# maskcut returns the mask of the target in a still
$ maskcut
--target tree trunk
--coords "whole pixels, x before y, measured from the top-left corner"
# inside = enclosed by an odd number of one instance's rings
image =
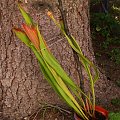
[[[14,119],[19,120],[26,116],[30,115],[34,111],[40,107],[39,103],[44,102],[48,103],[64,105],[43,77],[39,69],[39,66],[35,57],[31,50],[24,45],[20,40],[18,40],[11,30],[15,26],[19,26],[24,21],[17,7],[15,0],[0,0],[0,12],[1,10],[0,19],[0,38],[1,36],[0,43],[0,100],[0,116],[5,119],[12,120]],[[44,2],[39,1],[37,3],[33,0],[27,2],[28,10],[34,19],[39,23],[40,29],[53,53],[67,72],[70,76],[76,80],[78,80],[78,74],[76,71],[76,64],[74,61],[72,50],[64,37],[57,28],[54,24],[47,16],[44,11],[48,9],[52,10],[57,19],[60,17],[60,12],[55,4],[59,4],[54,0],[51,3],[51,0],[43,0]],[[63,0],[63,7],[66,11],[67,15],[67,20],[69,28],[71,33],[78,41],[82,49],[84,54],[90,59],[94,62],[94,57],[92,45],[90,37],[89,18],[89,13],[88,0]],[[102,78],[102,73],[101,76]],[[103,88],[98,88],[101,89]]]

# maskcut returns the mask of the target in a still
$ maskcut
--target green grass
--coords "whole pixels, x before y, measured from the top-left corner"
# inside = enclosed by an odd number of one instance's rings
[[[120,112],[116,113],[111,112],[109,115],[109,120],[120,120]]]

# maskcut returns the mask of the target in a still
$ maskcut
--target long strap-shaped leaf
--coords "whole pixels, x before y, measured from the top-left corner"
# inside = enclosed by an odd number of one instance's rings
[[[31,47],[35,54],[38,59],[39,62],[42,69],[42,71],[48,81],[53,87],[58,94],[68,103],[70,107],[71,107],[80,115],[87,120],[87,118],[83,112],[81,108],[77,102],[74,98],[72,94],[70,92],[67,87],[62,80],[52,68],[45,62],[43,57],[37,52],[39,51],[36,51],[34,47]]]
[[[82,91],[76,84],[75,86],[75,82],[74,84],[73,80],[71,80],[63,69],[60,65],[56,59],[51,53],[47,48],[46,50],[47,47],[43,37],[41,35],[38,29],[38,26],[37,28],[38,34],[40,41],[40,48],[43,49],[39,52],[41,53],[43,57],[46,61],[57,73],[68,86],[70,86],[70,90],[71,88],[74,94],[75,92],[75,94],[79,99],[80,100],[81,100],[79,96],[79,93],[81,93],[88,99],[89,99]]]
[[[62,26],[58,23],[57,22],[52,15],[50,16],[54,22],[60,29],[65,36],[67,38],[68,42],[73,49],[77,52],[80,60],[85,69],[85,70],[88,75],[90,81],[90,85],[92,93],[93,101],[93,113],[94,115],[95,102],[95,98],[94,85],[96,81],[97,79],[98,81],[99,74],[98,76],[98,71],[95,65],[91,62],[85,57],[84,56],[81,50],[81,49],[76,41],[72,35],[70,39],[69,37],[66,33],[63,27],[60,27]],[[93,77],[93,76],[90,69],[91,69],[92,66],[92,70],[93,69],[95,73],[94,78]]]
[[[28,13],[24,10],[20,4],[18,4],[18,6],[25,21],[28,25],[30,25],[34,24],[32,19]]]
[[[81,60],[83,64],[87,64],[86,63],[90,65],[94,70],[95,73],[94,80],[93,80],[95,84],[96,80],[98,80],[99,74],[98,76],[98,71],[95,65],[84,56],[80,47],[73,36],[71,34],[71,38],[73,39],[70,39],[64,30],[63,26],[62,28],[61,25],[54,19],[53,15],[50,16],[51,18],[54,22],[60,29],[67,39],[69,44],[70,44],[70,45],[75,51],[76,52],[79,54],[80,60]]]
[[[50,52],[46,49],[43,49],[47,47],[45,43],[43,38],[41,36],[38,30],[38,34],[40,41],[40,48],[43,50],[40,51],[43,57],[49,65],[53,68],[54,68],[54,69],[61,78],[68,83],[70,83],[68,84],[72,86],[77,90],[78,89],[74,82],[70,79],[66,73],[61,66]]]

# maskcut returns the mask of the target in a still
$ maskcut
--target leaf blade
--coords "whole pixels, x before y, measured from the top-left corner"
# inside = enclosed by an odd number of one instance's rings
[[[18,4],[18,6],[23,17],[26,23],[26,24],[31,25],[33,24],[33,21],[29,14],[26,12],[20,4]]]
[[[23,30],[17,28],[13,28],[12,30],[20,40],[24,43],[29,47],[31,46],[31,44],[29,38],[27,36],[24,32],[25,31],[21,31]]]

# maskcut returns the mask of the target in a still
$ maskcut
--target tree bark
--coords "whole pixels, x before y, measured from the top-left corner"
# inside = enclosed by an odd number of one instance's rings
[[[0,19],[0,59],[0,116],[5,119],[12,120],[14,119],[19,120],[29,115],[40,107],[39,103],[44,101],[49,103],[56,104],[64,105],[62,101],[58,97],[43,77],[39,69],[39,66],[35,57],[31,50],[24,45],[20,40],[18,40],[11,30],[15,26],[20,26],[23,21],[23,19],[17,7],[15,0],[1,0],[0,3],[0,12],[1,10]],[[61,34],[57,27],[54,24],[47,16],[44,9],[49,9],[53,11],[54,14],[57,19],[60,17],[60,12],[58,9],[56,0],[50,1],[52,0],[46,0],[37,2],[37,3],[33,0],[27,2],[28,10],[32,16],[38,23],[41,31],[45,38],[48,45],[53,53],[67,72],[72,78],[78,82],[78,74],[76,71],[76,64],[74,61],[72,50],[68,44],[66,40]],[[91,41],[90,37],[89,16],[89,9],[88,0],[63,0],[63,6],[67,14],[67,20],[70,32],[76,38],[80,45],[82,49],[84,54],[92,61],[94,61],[94,55]]]

